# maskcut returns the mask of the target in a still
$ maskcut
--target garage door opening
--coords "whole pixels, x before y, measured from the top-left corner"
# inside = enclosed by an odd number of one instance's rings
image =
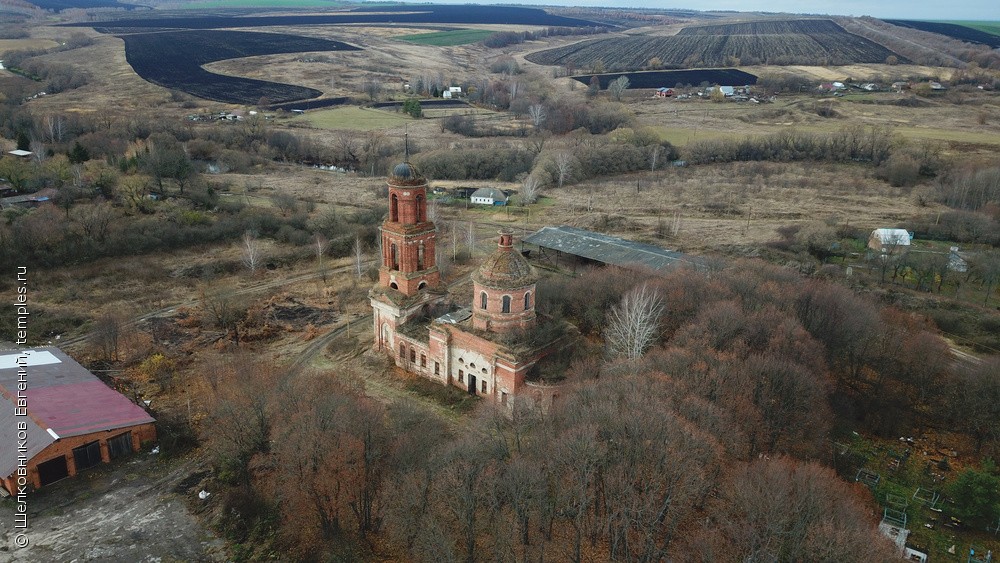
[[[129,454],[132,452],[132,440],[131,431],[107,440],[109,455],[112,460]]]
[[[99,442],[95,441],[73,449],[73,453],[77,471],[81,471],[97,465],[101,462],[101,455]]]
[[[42,463],[37,466],[39,474],[40,482],[41,486],[45,486],[60,480],[64,478],[68,477],[68,468],[65,456],[61,456]]]

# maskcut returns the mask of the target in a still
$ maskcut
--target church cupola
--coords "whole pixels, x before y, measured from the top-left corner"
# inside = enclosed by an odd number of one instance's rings
[[[473,326],[478,329],[502,332],[518,329],[526,329],[534,326],[536,317],[535,308],[535,298],[537,277],[529,263],[514,247],[513,232],[508,229],[502,229],[499,233],[498,246],[495,252],[487,258],[473,275]]]

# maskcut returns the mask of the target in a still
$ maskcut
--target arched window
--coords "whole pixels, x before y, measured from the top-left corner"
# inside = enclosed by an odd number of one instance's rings
[[[398,289],[398,286],[396,282],[391,282],[390,284],[390,288],[394,289]]]
[[[482,292],[480,296],[480,303],[481,309],[486,310],[487,308],[488,301],[488,297],[486,292]]]
[[[417,290],[424,289],[426,286],[427,288],[427,282],[425,281],[421,281],[418,285]]]
[[[525,311],[530,310],[531,306],[531,294],[530,292],[526,292],[524,296],[524,309]]]
[[[392,270],[399,270],[399,259],[397,247],[395,243],[390,244],[390,261]]]
[[[423,195],[418,195],[416,198],[416,202],[417,222],[422,222],[426,221],[426,201]]]
[[[417,259],[417,270],[424,270],[424,263],[425,249],[424,242],[421,240],[418,246]]]
[[[390,197],[390,222],[398,222],[398,197],[394,192]]]
[[[502,298],[502,313],[511,313],[511,297],[508,295],[504,295]]]

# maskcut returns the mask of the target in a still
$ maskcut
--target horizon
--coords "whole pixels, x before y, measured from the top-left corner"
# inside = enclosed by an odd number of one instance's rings
[[[599,8],[677,10],[707,12],[724,12],[837,16],[869,16],[881,19],[895,19],[941,21],[1000,21],[1000,16],[993,2],[986,0],[968,0],[948,5],[926,1],[911,2],[904,0],[888,0],[875,5],[863,0],[846,0],[839,2],[808,0],[779,0],[771,1],[715,0],[689,5],[690,0],[669,7],[655,0],[520,0],[514,3],[501,0],[481,0],[477,1],[461,0],[398,0],[405,4],[469,4]]]

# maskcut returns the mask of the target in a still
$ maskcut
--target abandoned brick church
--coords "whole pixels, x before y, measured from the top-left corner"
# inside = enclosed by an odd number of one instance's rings
[[[512,232],[501,229],[497,248],[472,275],[474,294],[460,301],[469,305],[448,307],[450,300],[436,264],[436,226],[427,217],[427,182],[410,163],[405,162],[394,167],[388,179],[389,212],[381,228],[381,263],[379,281],[370,292],[374,321],[374,348],[387,354],[403,369],[444,384],[454,386],[506,406],[514,396],[525,397],[546,407],[555,396],[557,387],[529,380],[531,368],[560,345],[558,339],[547,342],[510,343],[512,334],[529,334],[537,320],[535,305],[537,277],[526,259],[515,250]]]

